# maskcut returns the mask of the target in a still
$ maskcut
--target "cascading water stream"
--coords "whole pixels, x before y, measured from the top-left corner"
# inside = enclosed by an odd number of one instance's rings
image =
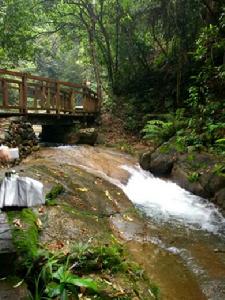
[[[141,170],[140,167],[136,167],[122,166],[122,168],[128,171],[130,175],[127,184],[122,186],[122,189],[131,201],[145,211],[146,215],[152,218],[156,221],[163,222],[169,222],[171,221],[181,223],[186,226],[189,226],[193,229],[199,229],[206,230],[213,233],[225,233],[225,219],[215,205],[206,200],[194,195],[179,187],[177,184],[154,177],[151,173]]]
[[[183,189],[173,182],[154,177],[151,173],[143,170],[134,162],[129,160],[129,157],[108,149],[92,148],[80,146],[60,146],[54,149],[66,152],[66,156],[63,160],[74,164],[83,168],[90,172],[100,176],[121,188],[130,200],[137,206],[144,211],[147,216],[154,220],[154,222],[163,223],[177,224],[194,229],[206,231],[216,234],[225,234],[225,219],[215,205],[207,200],[194,195]]]

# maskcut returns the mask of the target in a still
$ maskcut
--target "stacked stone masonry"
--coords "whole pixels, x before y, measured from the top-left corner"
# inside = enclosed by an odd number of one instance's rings
[[[19,117],[21,118],[11,118],[1,119],[0,122],[0,144],[2,144],[8,146],[9,148],[13,148],[18,147],[19,149],[20,157],[19,161],[20,160],[26,157],[34,151],[37,151],[39,148],[38,144],[38,140],[35,134],[32,126],[31,123],[27,122],[26,119]]]

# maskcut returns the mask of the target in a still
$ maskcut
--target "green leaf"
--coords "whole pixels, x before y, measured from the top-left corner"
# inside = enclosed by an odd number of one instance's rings
[[[57,296],[60,295],[61,291],[60,291],[61,289],[60,284],[58,284],[54,282],[50,283],[49,283],[46,288],[45,292],[46,292],[48,296],[52,298]]]
[[[60,300],[68,300],[69,299],[68,294],[66,290],[67,289],[63,289],[63,291],[60,297]]]
[[[225,138],[220,139],[216,140],[216,143],[219,144],[225,144]]]
[[[72,275],[67,278],[67,283],[68,283],[72,284],[76,286],[88,288],[96,292],[99,290],[97,285],[95,281],[89,278],[82,278],[76,277]]]
[[[67,270],[65,266],[60,266],[62,267],[59,267],[57,271],[54,273],[53,273],[52,277],[55,279],[59,280],[61,284],[62,283],[67,283],[67,280],[70,275],[71,277],[71,273]]]

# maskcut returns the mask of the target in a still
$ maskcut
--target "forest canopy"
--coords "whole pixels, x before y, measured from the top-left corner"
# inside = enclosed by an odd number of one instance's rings
[[[221,128],[224,121],[225,75],[225,5],[223,0],[64,0],[2,0],[0,10],[0,28],[1,40],[0,49],[1,67],[8,68],[13,68],[74,82],[81,82],[87,79],[92,82],[92,87],[102,93],[105,100],[106,107],[112,110],[119,105],[124,109],[128,129],[132,130],[136,129],[140,130],[144,126],[148,113],[169,113],[184,110],[186,114],[197,116],[198,124],[190,125],[200,134],[206,131],[204,127],[217,122],[221,133],[213,139],[223,138],[224,132]]]

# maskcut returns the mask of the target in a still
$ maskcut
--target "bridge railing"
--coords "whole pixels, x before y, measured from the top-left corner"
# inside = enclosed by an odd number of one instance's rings
[[[52,79],[44,77],[31,75],[31,74],[0,69],[0,110],[17,112],[21,114],[34,113],[61,114],[93,113],[99,112],[99,100],[97,94],[86,86]]]

